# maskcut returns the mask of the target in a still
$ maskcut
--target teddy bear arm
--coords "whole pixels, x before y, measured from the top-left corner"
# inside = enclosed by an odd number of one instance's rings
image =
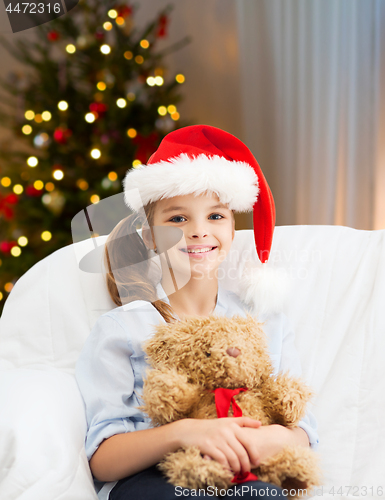
[[[199,387],[188,382],[187,375],[178,373],[174,370],[169,370],[153,369],[148,371],[146,379],[144,382],[143,395],[144,405],[138,408],[146,412],[155,425],[162,425],[188,417],[193,407],[198,403],[200,394]]]
[[[270,377],[265,386],[264,397],[265,395],[265,407],[266,411],[274,422],[283,425],[296,425],[306,413],[306,405],[313,395],[309,387],[299,378],[292,377],[288,374],[281,373],[275,377]]]

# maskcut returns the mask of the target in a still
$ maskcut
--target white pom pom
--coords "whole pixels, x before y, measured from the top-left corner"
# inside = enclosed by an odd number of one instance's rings
[[[239,295],[243,302],[249,306],[251,314],[262,314],[282,311],[283,306],[288,295],[290,287],[290,280],[285,268],[272,268],[266,263],[259,266],[245,265],[241,280],[239,287]]]

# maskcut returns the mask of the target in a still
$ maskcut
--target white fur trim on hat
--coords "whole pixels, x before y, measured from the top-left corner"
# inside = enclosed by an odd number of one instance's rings
[[[284,268],[271,268],[267,262],[259,266],[245,265],[239,287],[239,295],[243,302],[250,307],[250,311],[253,315],[272,313],[281,311],[289,294],[290,288],[290,279],[288,273]]]
[[[138,189],[144,206],[149,203],[161,199],[190,194],[200,195],[207,191],[217,194],[221,202],[228,205],[230,210],[234,210],[238,212],[245,212],[252,211],[254,205],[257,200],[259,192],[258,177],[253,168],[247,162],[230,161],[217,155],[209,156],[202,154],[192,158],[185,152],[176,157],[171,158],[167,161],[161,161],[153,164],[143,165],[128,171],[123,182],[125,203],[128,207],[137,212],[142,208],[138,202],[138,197],[134,195]],[[129,190],[135,190],[131,194]]]

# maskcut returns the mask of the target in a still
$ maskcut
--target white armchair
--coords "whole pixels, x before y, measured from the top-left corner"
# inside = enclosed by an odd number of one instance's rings
[[[383,429],[385,422],[385,231],[361,231],[339,226],[285,226],[276,228],[270,260],[272,267],[286,268],[291,278],[292,290],[284,309],[295,328],[297,348],[301,358],[304,377],[317,394],[310,408],[318,420],[320,440],[319,452],[324,473],[324,486],[314,493],[325,498],[385,498],[385,441]],[[75,363],[85,340],[98,317],[115,306],[109,297],[101,274],[90,274],[79,270],[78,262],[92,247],[89,240],[62,248],[32,267],[15,285],[6,303],[0,322],[0,497],[4,500],[97,500],[84,448],[86,425],[83,403],[74,378]],[[231,252],[222,266],[224,270],[221,280],[223,286],[237,292],[238,280],[234,278],[234,269],[240,277],[246,256],[256,259],[252,230],[237,231]],[[96,238],[97,245],[105,244],[106,236]],[[230,278],[226,272],[230,267],[233,271]]]

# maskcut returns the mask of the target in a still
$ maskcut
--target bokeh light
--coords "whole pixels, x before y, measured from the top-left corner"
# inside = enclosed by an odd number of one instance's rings
[[[1,180],[1,182],[2,186],[7,187],[9,187],[11,184],[11,179],[8,177],[3,177]]]
[[[33,120],[35,116],[35,113],[31,110],[27,110],[24,115],[27,120]]]
[[[59,110],[64,111],[68,109],[68,103],[65,101],[63,100],[59,102],[58,105]]]
[[[31,167],[36,167],[38,163],[38,159],[34,156],[32,156],[27,159],[27,164]]]
[[[22,128],[22,132],[26,135],[27,135],[31,134],[33,129],[32,128],[30,125],[24,125]]]
[[[127,101],[123,98],[119,98],[116,102],[116,103],[119,108],[123,108],[126,107],[127,103]]]
[[[63,179],[64,175],[63,171],[59,169],[55,169],[57,170],[54,170],[52,176],[53,174],[53,176],[56,180],[60,180]]]
[[[127,130],[127,133],[128,137],[133,138],[135,138],[137,136],[137,132],[136,129],[132,128],[131,128]]]
[[[108,44],[104,44],[100,47],[100,51],[104,54],[109,54],[111,52],[111,48]]]
[[[101,152],[98,148],[94,148],[94,150],[93,148],[90,154],[92,158],[97,159],[101,157]]]
[[[71,44],[68,44],[66,47],[66,49],[67,53],[72,54],[76,52],[76,48],[75,45]]]
[[[44,241],[49,241],[52,237],[52,233],[49,231],[43,231],[41,234],[41,239]]]
[[[18,244],[23,247],[27,245],[28,243],[28,238],[24,236],[20,236],[18,239]]]

